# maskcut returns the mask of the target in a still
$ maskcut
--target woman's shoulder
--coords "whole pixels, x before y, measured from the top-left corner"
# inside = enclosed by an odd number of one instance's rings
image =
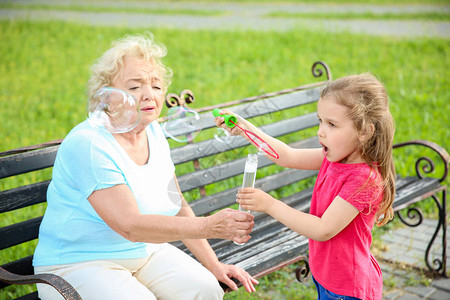
[[[92,148],[93,145],[98,144],[103,145],[101,146],[106,147],[108,143],[108,133],[104,132],[100,129],[92,127],[87,120],[75,126],[68,134],[65,138],[62,143],[59,151],[82,152],[84,153]]]
[[[107,133],[106,129],[97,128],[93,127],[87,120],[80,123],[73,128],[68,134],[64,140],[65,141],[74,142],[87,141],[91,141],[100,138],[105,137]]]

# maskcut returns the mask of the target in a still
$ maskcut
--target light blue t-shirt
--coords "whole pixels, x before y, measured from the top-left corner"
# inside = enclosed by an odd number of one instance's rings
[[[136,164],[108,131],[98,128],[93,128],[87,120],[76,126],[63,141],[58,151],[54,165],[52,179],[47,192],[48,205],[39,232],[39,241],[34,254],[33,266],[54,265],[101,259],[125,259],[146,257],[158,244],[131,242],[114,231],[102,220],[93,208],[87,198],[96,190],[108,188],[120,184],[127,184],[134,195],[141,213],[175,216],[180,210],[181,202],[174,180],[174,165],[171,159],[169,146],[160,126],[156,120],[146,127],[150,154],[147,165],[140,166]]]

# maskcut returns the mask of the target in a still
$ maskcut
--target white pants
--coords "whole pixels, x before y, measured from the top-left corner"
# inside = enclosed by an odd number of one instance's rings
[[[63,278],[73,286],[84,300],[97,299],[121,300],[156,299],[160,300],[199,299],[222,299],[224,293],[217,280],[212,273],[184,252],[169,244],[163,244],[151,256],[140,259],[106,260],[99,260],[60,265],[35,267],[35,273],[53,273]],[[51,285],[37,284],[39,296],[42,300],[64,299]]]

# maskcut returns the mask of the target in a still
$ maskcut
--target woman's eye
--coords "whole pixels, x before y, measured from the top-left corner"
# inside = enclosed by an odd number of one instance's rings
[[[137,85],[136,87],[130,87],[129,89],[130,91],[134,91],[134,90],[138,89]]]
[[[160,90],[163,89],[159,86],[153,86],[154,89]]]

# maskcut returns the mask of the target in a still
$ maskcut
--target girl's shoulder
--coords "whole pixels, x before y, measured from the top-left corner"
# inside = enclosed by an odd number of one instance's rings
[[[378,168],[376,164],[371,165],[364,163],[349,164],[337,163],[329,163],[329,173],[337,177],[341,178],[341,180],[349,180],[359,182],[365,182],[369,181],[376,182],[381,182],[381,175]]]

